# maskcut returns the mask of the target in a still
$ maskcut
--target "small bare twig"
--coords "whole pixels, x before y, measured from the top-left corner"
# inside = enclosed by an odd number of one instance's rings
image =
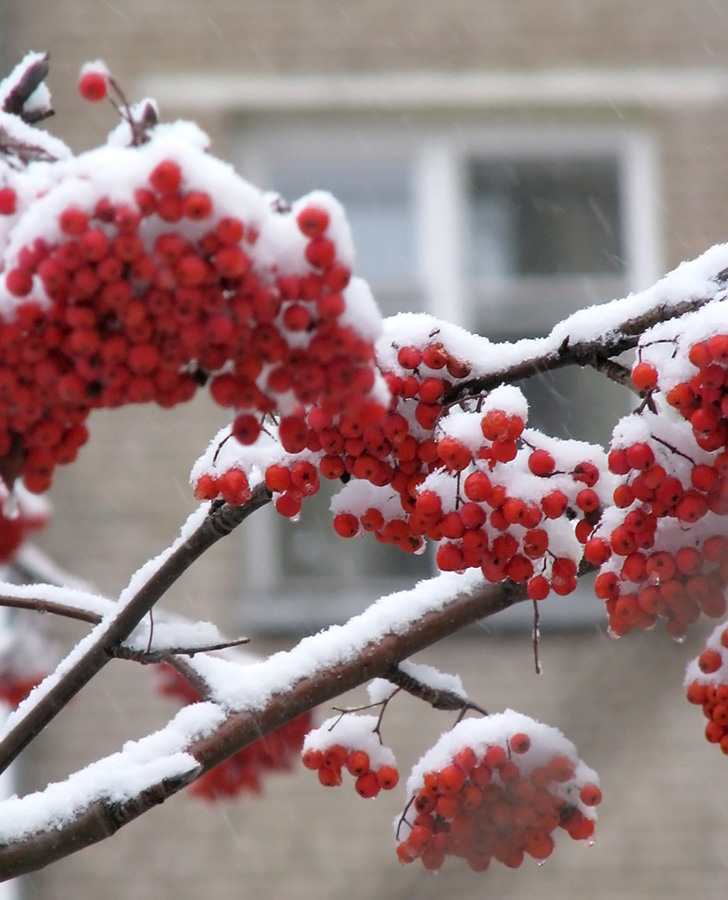
[[[468,711],[476,711],[484,715],[488,715],[486,710],[462,695],[444,688],[436,688],[424,683],[411,674],[402,670],[399,665],[393,664],[387,672],[386,679],[412,695],[430,704],[434,709],[443,710],[457,710],[461,713],[456,721],[460,721]]]
[[[193,657],[197,654],[220,651],[244,645],[250,642],[250,638],[246,637],[239,638],[208,645],[201,645],[193,647],[168,647],[157,650],[151,650],[151,641],[145,650],[139,650],[124,644],[118,645],[109,651],[110,655],[118,659],[131,660],[145,664],[156,664],[169,661],[172,656],[182,656]]]
[[[533,620],[532,639],[534,658],[535,671],[537,675],[542,674],[542,669],[539,652],[540,646],[540,613],[538,601],[533,600]]]
[[[73,606],[36,597],[30,598],[0,595],[0,607],[23,609],[45,614],[52,614],[92,624],[97,624],[102,619],[98,614]]]

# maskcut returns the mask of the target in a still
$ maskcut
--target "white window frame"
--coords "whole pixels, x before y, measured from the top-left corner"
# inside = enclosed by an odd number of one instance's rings
[[[468,294],[464,271],[465,165],[469,159],[592,159],[606,156],[616,163],[620,188],[621,242],[625,258],[621,287],[624,294],[650,286],[660,272],[660,236],[658,228],[658,169],[655,145],[649,132],[639,128],[582,127],[557,123],[528,126],[484,126],[476,123],[463,127],[462,116],[457,116],[457,126],[445,116],[414,115],[403,131],[398,117],[324,113],[302,116],[290,112],[246,121],[232,152],[240,170],[254,183],[266,185],[266,163],[289,145],[293,153],[322,158],[358,151],[362,159],[403,157],[412,161],[417,278],[424,300],[423,308],[441,318],[466,327],[474,327],[468,313]],[[262,630],[311,627],[346,618],[378,595],[376,578],[362,580],[362,585],[346,584],[330,596],[324,593],[311,597],[304,591],[291,596],[278,590],[274,567],[277,554],[276,524],[271,515],[246,534],[245,591],[241,613],[247,628]],[[572,598],[549,598],[548,621],[573,625],[602,613],[601,604],[575,604]],[[522,330],[546,330],[574,308],[540,305],[540,317],[521,325]],[[499,625],[523,623],[522,605],[497,619]],[[399,585],[385,584],[384,589],[396,589]],[[332,532],[331,541],[342,541]]]

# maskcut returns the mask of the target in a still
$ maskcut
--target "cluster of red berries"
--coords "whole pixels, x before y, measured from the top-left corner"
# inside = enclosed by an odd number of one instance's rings
[[[234,505],[242,505],[251,497],[251,491],[247,475],[242,469],[235,467],[230,467],[218,474],[204,473],[197,479],[194,490],[195,497],[200,501],[211,500],[221,497],[227,503]]]
[[[632,370],[633,382],[655,408],[665,402],[678,411],[686,421],[669,421],[669,409],[639,410],[641,415],[619,425],[608,457],[609,469],[621,479],[613,494],[614,505],[585,549],[585,559],[602,569],[596,583],[597,595],[606,601],[612,632],[620,636],[636,628],[649,628],[661,617],[669,634],[679,639],[701,613],[717,619],[726,612],[725,590],[728,585],[728,544],[721,519],[728,514],[728,401],[723,386],[728,374],[728,336],[719,335],[688,344],[677,339],[667,342],[672,349],[670,356],[656,363],[640,360]],[[671,377],[673,369],[682,372],[686,367],[698,370],[689,379]]]
[[[393,790],[399,782],[399,776],[391,750],[380,743],[374,730],[379,720],[374,716],[347,716],[343,719],[339,717],[328,720],[320,727],[309,732],[303,744],[302,760],[305,767],[317,772],[319,781],[323,786],[333,787],[342,785],[344,770],[355,779],[355,790],[362,798],[371,799],[377,796],[381,790]]]
[[[697,444],[706,451],[724,451],[728,446],[728,334],[718,334],[692,344],[687,355],[690,362],[698,371],[687,380],[678,382],[666,393],[666,400],[674,408],[691,424]]]
[[[245,792],[259,793],[262,789],[262,780],[267,773],[290,771],[298,758],[306,735],[312,727],[312,717],[309,712],[300,716],[234,754],[222,763],[196,780],[189,789],[195,796],[211,801],[232,797]],[[200,696],[192,686],[169,665],[163,663],[157,667],[159,674],[157,686],[161,694],[180,700],[187,704],[199,702]]]
[[[601,511],[604,491],[595,490],[601,472],[600,465],[574,454],[599,452],[574,442],[561,442],[525,431],[526,403],[514,387],[497,389],[475,411],[450,411],[435,401],[434,381],[440,385],[439,399],[453,385],[416,368],[408,376],[384,374],[395,399],[381,426],[359,430],[357,438],[331,434],[329,465],[366,480],[380,490],[363,492],[354,484],[346,486],[333,503],[335,531],[346,538],[372,531],[377,539],[417,553],[426,538],[439,543],[435,564],[444,572],[478,568],[494,583],[507,578],[527,585],[532,599],[543,599],[551,590],[566,595],[576,588],[577,562]],[[421,352],[411,345],[399,350],[398,362],[424,367],[429,345]],[[437,347],[441,358],[450,359],[441,340]],[[457,372],[468,372],[462,364]]]
[[[398,827],[398,839],[406,831],[397,848],[398,859],[405,864],[419,859],[427,870],[437,871],[448,856],[463,858],[474,871],[485,871],[493,859],[509,867],[519,867],[527,854],[540,861],[548,857],[554,849],[553,833],[561,826],[573,839],[590,839],[594,832],[593,807],[602,800],[594,773],[577,760],[573,746],[554,730],[517,715],[520,731],[504,733],[515,714],[511,712],[492,717],[493,721],[466,720],[449,733],[423,758],[407,785],[412,800]]]
[[[723,622],[710,636],[704,649],[697,659],[692,661],[688,667],[685,680],[687,698],[689,702],[701,706],[706,719],[705,736],[708,741],[719,745],[723,753],[728,754],[728,626]]]
[[[0,284],[7,293],[6,311],[0,321],[0,457],[19,456],[17,469],[30,491],[46,491],[56,465],[72,461],[87,438],[86,419],[92,409],[151,401],[167,408],[190,399],[206,381],[216,402],[239,412],[233,432],[242,444],[255,442],[265,415],[281,415],[280,440],[292,453],[303,449],[296,424],[315,403],[335,418],[344,413],[381,416],[384,407],[370,398],[376,380],[371,322],[362,334],[356,316],[345,315],[366,289],[350,279],[348,234],[339,205],[320,192],[290,208],[272,204],[236,175],[180,136],[151,134],[149,142],[139,147],[111,148],[113,164],[100,151],[64,169],[64,161],[57,162],[34,196],[10,183],[2,188],[0,211],[8,231]],[[102,75],[93,70],[81,77],[85,94],[99,94]],[[109,190],[107,167],[126,170],[126,183]]]

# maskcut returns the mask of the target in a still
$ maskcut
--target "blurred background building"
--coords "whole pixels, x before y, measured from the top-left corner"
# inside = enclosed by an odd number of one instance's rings
[[[499,340],[543,334],[569,311],[647,287],[665,271],[727,237],[728,201],[725,154],[728,137],[728,7],[708,0],[449,0],[53,0],[0,0],[0,61],[7,72],[28,50],[50,50],[55,119],[48,126],[79,152],[103,140],[116,121],[111,108],[85,105],[76,92],[77,72],[86,60],[103,58],[132,100],[155,96],[165,119],[192,118],[212,135],[213,150],[255,183],[292,199],[315,187],[330,188],[346,205],[358,247],[358,271],[369,279],[385,312],[423,309]],[[363,803],[350,791],[323,791],[309,772],[274,780],[264,795],[210,808],[180,796],[102,844],[25,879],[20,889],[27,900],[229,897],[405,898],[502,896],[637,898],[723,897],[728,864],[728,767],[701,738],[701,717],[682,698],[682,671],[700,636],[678,648],[659,632],[610,642],[599,605],[586,591],[553,609],[544,605],[543,676],[533,674],[529,630],[517,615],[506,630],[494,623],[432,649],[425,660],[461,674],[470,693],[489,708],[515,707],[564,729],[602,776],[605,796],[595,848],[562,845],[548,864],[476,875],[451,864],[437,877],[396,863],[389,823],[402,800],[396,796]],[[60,564],[114,597],[137,567],[168,544],[193,505],[187,473],[225,417],[206,397],[168,413],[142,407],[96,415],[78,464],[58,474],[52,493],[56,516],[40,543]],[[382,592],[427,574],[428,559],[408,559],[361,541],[350,553],[326,526],[323,500],[295,527],[267,511],[215,549],[175,588],[169,604],[186,615],[218,621],[232,633],[254,633],[259,653],[351,613]],[[37,743],[20,773],[31,790],[160,723],[170,708],[149,690],[150,674],[115,663]],[[567,373],[528,384],[536,423],[551,433],[604,440],[626,401],[592,373]],[[385,726],[405,770],[450,721],[406,700]]]

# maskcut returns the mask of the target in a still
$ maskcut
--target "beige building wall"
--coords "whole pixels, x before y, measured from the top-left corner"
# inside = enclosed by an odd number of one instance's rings
[[[529,636],[470,635],[433,648],[425,660],[461,674],[473,697],[489,708],[515,707],[564,729],[602,776],[605,798],[594,848],[565,841],[545,866],[475,875],[451,865],[438,877],[395,863],[390,825],[402,797],[363,802],[349,789],[325,792],[308,772],[273,780],[265,795],[214,808],[180,796],[107,841],[25,880],[27,900],[255,898],[316,897],[321,900],[452,896],[648,898],[723,898],[728,860],[728,763],[702,740],[700,714],[682,700],[682,668],[699,643],[677,646],[658,633],[611,642],[597,627],[587,632],[549,635],[543,643],[544,676],[533,675]],[[79,151],[101,140],[115,123],[111,110],[84,105],[74,90],[79,66],[88,59],[103,58],[131,94],[141,78],[182,72],[274,76],[302,73],[355,74],[411,71],[460,72],[651,69],[687,84],[694,74],[720,72],[728,55],[728,10],[702,0],[547,0],[396,0],[53,0],[4,0],[3,49],[12,64],[28,49],[50,50],[57,120],[49,126]],[[187,481],[190,465],[226,416],[201,396],[192,406],[167,413],[144,408],[97,414],[91,423],[92,439],[75,466],[59,473],[52,493],[57,516],[41,543],[62,564],[115,596],[137,566],[166,546],[193,505]],[[719,88],[681,102],[579,105],[556,112],[531,107],[482,109],[481,121],[641,125],[653,135],[657,152],[660,221],[665,269],[725,238],[728,226],[725,148],[728,144],[728,94]],[[171,705],[148,692],[149,671],[116,662],[39,741],[23,771],[28,789],[37,787],[162,722]],[[170,606],[235,630],[241,574],[237,536],[217,546],[175,590]],[[449,720],[406,699],[385,730],[405,771]],[[235,111],[186,110],[184,96],[173,113],[194,116],[214,135],[216,153],[227,155],[240,120]]]

